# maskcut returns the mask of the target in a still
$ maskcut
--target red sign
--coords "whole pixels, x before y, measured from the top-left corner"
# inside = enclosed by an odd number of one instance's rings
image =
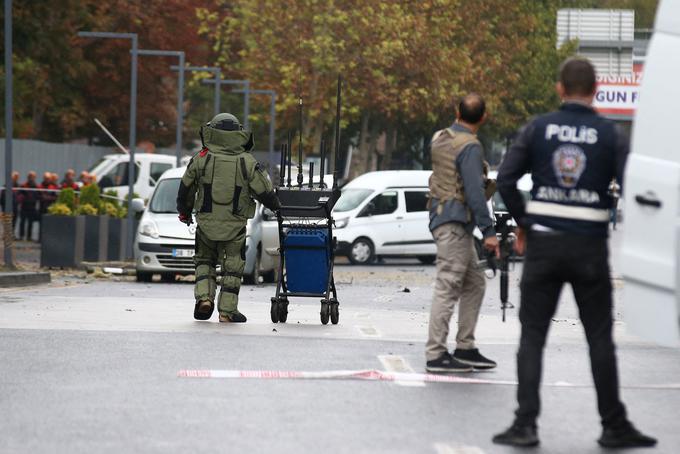
[[[635,113],[639,99],[639,90],[642,80],[643,64],[634,64],[632,74],[612,76],[597,76],[597,90],[593,104],[597,111],[604,115],[623,115],[632,117]]]

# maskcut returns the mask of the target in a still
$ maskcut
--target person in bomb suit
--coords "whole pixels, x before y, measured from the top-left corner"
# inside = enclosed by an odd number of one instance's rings
[[[195,207],[197,224],[194,261],[196,270],[194,319],[207,321],[213,313],[217,287],[216,265],[221,264],[222,280],[218,303],[219,321],[243,323],[248,319],[238,311],[238,296],[245,263],[245,241],[247,220],[255,215],[255,198],[274,212],[281,206],[266,171],[249,152],[254,145],[252,132],[244,130],[236,117],[228,113],[220,113],[202,127],[200,133],[204,148],[190,160],[179,187],[177,199],[177,207],[180,221],[188,225],[192,224],[192,213]]]

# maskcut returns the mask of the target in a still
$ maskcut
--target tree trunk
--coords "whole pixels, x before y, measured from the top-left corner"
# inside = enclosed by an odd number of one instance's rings
[[[350,178],[354,178],[359,175],[363,174],[366,170],[367,160],[369,153],[369,114],[365,113],[362,113],[361,118],[361,127],[360,132],[359,145],[352,157],[352,162],[350,170]]]
[[[393,156],[396,149],[397,137],[397,129],[394,123],[390,122],[387,127],[386,136],[385,151],[383,161],[382,170],[389,170],[394,168],[393,163]]]

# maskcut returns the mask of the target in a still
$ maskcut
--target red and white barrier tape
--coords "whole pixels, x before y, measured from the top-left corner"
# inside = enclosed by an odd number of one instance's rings
[[[242,379],[309,379],[362,380],[371,381],[451,383],[474,384],[509,385],[517,385],[517,381],[511,380],[499,380],[434,374],[418,373],[388,372],[376,370],[350,370],[320,371],[314,372],[306,371],[228,370],[179,370],[177,376],[183,378],[213,378]],[[629,389],[647,389],[680,390],[680,383],[640,385],[620,386]],[[556,382],[552,383],[544,383],[544,386],[556,387],[589,388],[593,385],[577,384],[566,382]]]
[[[314,372],[306,371],[227,370],[180,370],[177,377],[192,378],[239,378],[262,379],[349,379],[379,381],[398,381],[458,383],[510,385],[517,385],[516,381],[494,380],[462,377],[451,375],[441,375],[417,373],[409,373],[387,372],[376,370],[363,370],[355,371],[347,370]]]

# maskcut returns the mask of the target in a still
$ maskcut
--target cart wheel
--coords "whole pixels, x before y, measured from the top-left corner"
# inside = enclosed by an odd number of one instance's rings
[[[334,325],[338,324],[339,320],[339,303],[337,302],[332,302],[334,303],[330,303],[330,319],[332,324]]]
[[[288,311],[288,301],[286,300],[280,300],[278,303],[278,316],[279,322],[284,323],[287,321]]]
[[[320,315],[321,323],[324,325],[328,324],[330,315],[330,305],[327,301],[323,300],[321,304],[321,308]]]
[[[277,299],[275,298],[271,298],[271,304],[270,315],[272,323],[278,323],[279,321],[279,313],[278,308],[279,304]]]

